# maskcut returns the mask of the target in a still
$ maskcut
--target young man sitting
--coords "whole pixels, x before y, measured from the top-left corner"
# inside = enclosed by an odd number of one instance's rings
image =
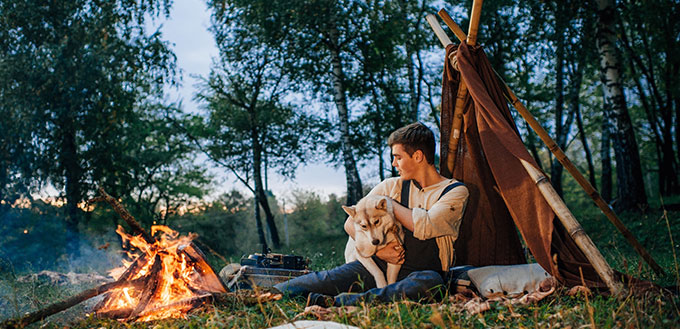
[[[403,226],[405,233],[403,250],[396,244],[379,250],[374,259],[384,273],[387,262],[395,263],[403,261],[398,277],[398,281],[383,288],[377,288],[373,276],[357,261],[345,264],[330,270],[312,273],[275,285],[278,290],[290,296],[308,295],[308,304],[326,306],[354,305],[361,301],[374,301],[387,302],[405,298],[413,300],[436,297],[444,284],[442,276],[453,265],[454,251],[453,247],[469,195],[466,186],[454,179],[447,179],[438,173],[434,164],[435,154],[435,141],[433,132],[421,123],[412,123],[393,132],[387,140],[394,158],[392,164],[401,176],[387,179],[377,185],[370,193],[390,197],[395,217]],[[344,228],[350,236],[354,237],[353,226],[348,218]]]

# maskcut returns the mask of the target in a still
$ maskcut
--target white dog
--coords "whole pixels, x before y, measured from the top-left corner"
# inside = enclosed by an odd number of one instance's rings
[[[360,200],[355,207],[342,206],[344,210],[350,217],[354,226],[355,238],[349,237],[344,254],[347,263],[357,260],[374,276],[377,288],[382,288],[389,284],[396,282],[401,265],[387,263],[387,281],[385,276],[371,257],[379,250],[396,239],[403,245],[404,234],[401,225],[394,216],[391,201],[384,196],[370,195]]]

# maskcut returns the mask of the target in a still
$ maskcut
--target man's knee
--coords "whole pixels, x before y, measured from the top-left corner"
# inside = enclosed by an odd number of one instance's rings
[[[424,286],[428,286],[429,288],[437,286],[443,285],[444,283],[442,276],[438,273],[434,271],[428,270],[420,271],[411,273],[407,278],[418,282]]]

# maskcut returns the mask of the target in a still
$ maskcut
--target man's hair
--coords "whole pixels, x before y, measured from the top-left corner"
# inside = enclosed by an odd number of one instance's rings
[[[435,156],[435,140],[433,132],[425,125],[419,122],[416,122],[400,128],[391,133],[388,139],[388,144],[391,148],[395,144],[401,144],[409,155],[411,157],[416,150],[421,150],[429,164],[434,164]]]

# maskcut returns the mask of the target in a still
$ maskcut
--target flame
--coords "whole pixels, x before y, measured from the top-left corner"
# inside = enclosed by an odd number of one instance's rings
[[[136,283],[109,292],[108,296],[96,310],[98,314],[117,312],[137,321],[146,321],[170,317],[184,317],[186,313],[193,305],[189,302],[216,292],[225,292],[224,288],[217,277],[198,250],[190,243],[197,235],[191,234],[184,236],[166,226],[154,225],[151,230],[151,236],[159,235],[153,243],[149,243],[141,236],[128,235],[120,225],[116,231],[121,237],[124,245],[128,244],[136,249],[138,253],[127,252],[127,256],[134,261],[123,261],[123,266],[112,270],[108,273],[117,280],[123,280]]]

